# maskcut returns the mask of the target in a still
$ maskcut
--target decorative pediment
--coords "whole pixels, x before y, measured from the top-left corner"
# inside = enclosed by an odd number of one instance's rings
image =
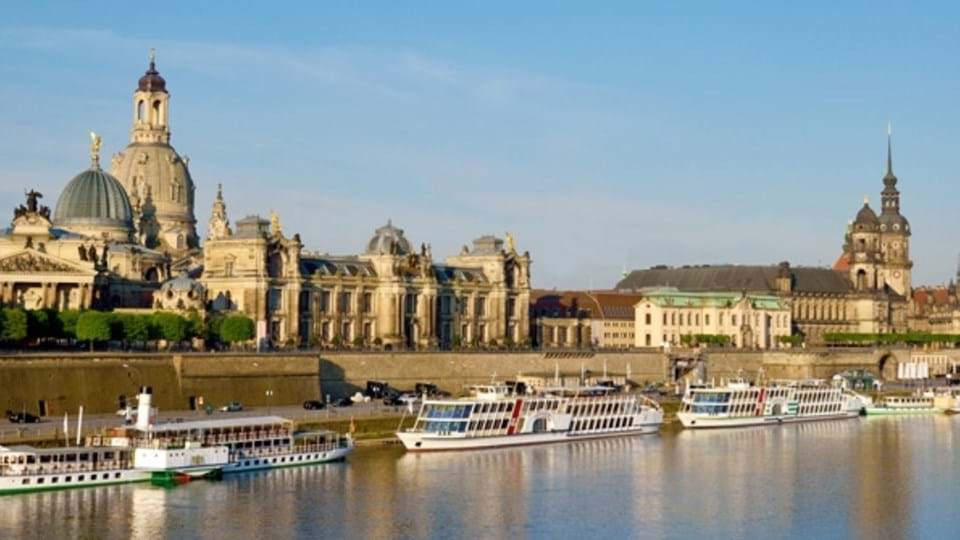
[[[13,255],[0,259],[0,272],[15,273],[55,273],[88,274],[92,272],[85,270],[68,262],[32,251],[24,251]]]

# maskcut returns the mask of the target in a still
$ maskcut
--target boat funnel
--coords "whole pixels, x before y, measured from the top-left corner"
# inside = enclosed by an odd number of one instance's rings
[[[151,424],[152,388],[147,386],[142,386],[138,398],[138,406],[136,424],[136,428],[142,430],[148,429]]]

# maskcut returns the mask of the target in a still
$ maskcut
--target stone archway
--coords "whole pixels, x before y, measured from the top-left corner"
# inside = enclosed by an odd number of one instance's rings
[[[897,374],[898,358],[891,352],[886,352],[881,355],[877,365],[878,377],[885,381],[892,381],[897,379]]]

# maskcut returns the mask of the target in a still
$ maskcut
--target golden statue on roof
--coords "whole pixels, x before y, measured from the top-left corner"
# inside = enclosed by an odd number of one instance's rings
[[[90,152],[91,150],[91,159],[94,166],[99,166],[99,159],[100,151],[102,140],[100,136],[91,130],[90,134],[91,140]]]
[[[279,215],[275,210],[271,210],[271,219],[270,217],[272,232],[273,236],[280,237],[282,232]]]
[[[505,232],[506,246],[506,251],[511,254],[516,253],[515,243],[513,235],[509,232]]]

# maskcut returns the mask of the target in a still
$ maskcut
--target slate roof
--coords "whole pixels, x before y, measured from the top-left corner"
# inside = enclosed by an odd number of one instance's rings
[[[705,265],[685,267],[654,267],[649,269],[633,271],[616,285],[616,289],[622,291],[639,291],[645,289],[663,287],[673,287],[681,291],[699,292],[720,291],[741,291],[771,293],[776,293],[776,280],[779,270],[778,266]],[[847,277],[843,274],[827,268],[801,267],[791,267],[790,271],[793,282],[792,288],[794,292],[843,294],[850,291],[852,286]]]
[[[532,290],[531,295],[531,309],[534,316],[559,317],[585,317],[601,319],[633,320],[635,316],[634,306],[640,299],[642,295],[615,291],[574,291]]]
[[[434,265],[433,267],[437,280],[441,283],[448,283],[457,280],[464,282],[477,283],[483,283],[487,281],[486,277],[481,268],[456,267],[443,265]]]
[[[336,258],[332,257],[305,257],[300,259],[300,269],[301,275],[310,276],[317,274],[324,276],[331,276],[340,275],[352,277],[375,277],[376,273],[371,263],[351,257]]]

